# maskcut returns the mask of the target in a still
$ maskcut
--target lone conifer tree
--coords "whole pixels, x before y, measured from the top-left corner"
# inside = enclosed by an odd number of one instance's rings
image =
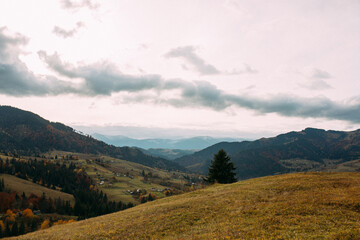
[[[230,162],[230,158],[227,154],[222,148],[217,154],[215,154],[210,166],[208,176],[205,180],[210,183],[218,182],[219,183],[232,183],[237,181],[235,177],[236,176],[234,164]]]

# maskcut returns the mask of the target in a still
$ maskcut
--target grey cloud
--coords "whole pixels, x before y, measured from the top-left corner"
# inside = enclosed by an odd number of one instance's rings
[[[85,25],[81,22],[77,22],[76,27],[72,29],[68,30],[66,30],[58,26],[55,26],[53,30],[53,34],[54,33],[58,36],[63,38],[67,38],[72,37],[77,33],[80,28],[84,26]]]
[[[312,90],[324,90],[332,88],[326,81],[326,79],[332,78],[331,74],[326,71],[316,68],[309,68],[311,69],[306,69],[299,73],[305,77],[306,77],[306,82],[302,83],[299,84],[300,87],[306,88]]]
[[[77,77],[84,78],[85,82],[79,94],[92,95],[110,95],[115,92],[135,92],[139,94],[126,98],[124,101],[161,103],[178,107],[205,107],[220,111],[232,106],[249,109],[261,114],[274,113],[284,116],[322,118],[344,120],[356,123],[360,123],[360,98],[354,100],[353,103],[341,104],[334,102],[326,98],[300,98],[295,96],[283,95],[273,96],[267,99],[257,98],[245,95],[241,96],[226,93],[210,83],[202,81],[194,82],[189,82],[179,79],[173,79],[165,80],[158,75],[131,76],[123,74],[110,65],[104,64],[98,64],[80,67],[76,68],[69,64],[62,62],[58,55],[48,55],[43,52],[38,53],[49,66],[49,67],[61,74],[70,77]],[[170,98],[162,97],[160,94],[168,90],[180,90],[180,95],[176,98]],[[140,92],[144,90],[154,90],[160,93],[156,96],[152,95],[144,95]]]
[[[1,85],[0,89],[0,93],[16,96],[31,95],[31,94],[40,95],[44,95],[46,92],[44,88],[39,85],[37,81],[31,73],[21,66],[17,66],[6,64],[0,64],[0,81]]]
[[[314,78],[323,79],[327,79],[332,77],[329,73],[323,70],[315,68],[315,70],[314,68],[311,74],[311,77]]]
[[[255,99],[251,99],[252,103],[250,104],[243,104],[241,99],[239,103],[240,106],[246,107],[250,109],[256,110],[261,113],[276,113],[283,116],[289,116],[309,118],[323,118],[337,120],[345,120],[358,123],[360,122],[360,99],[354,104],[340,104],[332,101],[326,98],[299,98],[292,96],[283,95],[283,96],[274,97],[271,99],[265,100]],[[239,102],[236,99],[235,102]]]
[[[17,33],[10,36],[7,33],[6,35],[7,29],[6,27],[1,27],[0,30],[0,63],[5,63],[14,62],[18,61],[18,55],[22,52],[20,48],[21,45],[23,45],[27,44],[28,40],[25,36],[22,35]]]
[[[328,83],[321,79],[311,79],[305,84],[299,84],[301,87],[306,88],[312,90],[324,90],[332,88]]]
[[[258,73],[258,70],[257,70],[253,68],[249,65],[245,63],[244,63],[242,68],[240,69],[235,69],[227,74],[231,75],[246,74],[246,73],[249,74],[254,74]]]
[[[220,74],[231,75],[235,75],[247,73],[252,74],[257,73],[258,71],[254,69],[247,64],[243,64],[242,68],[240,69],[235,69],[229,72],[225,71],[221,71],[212,65],[206,63],[204,59],[200,58],[195,52],[196,48],[192,46],[186,46],[182,47],[175,48],[166,53],[165,56],[167,58],[183,58],[187,63],[191,65],[202,75],[213,75]],[[184,64],[181,65],[184,70],[189,70],[187,66]]]
[[[195,48],[192,46],[186,46],[184,47],[180,47],[170,50],[167,54],[166,52],[165,57],[170,58],[176,58],[181,57],[183,58],[196,69],[199,73],[203,75],[207,75],[220,74],[220,71],[213,66],[207,63],[195,53]]]
[[[62,81],[50,76],[37,76],[32,73],[23,62],[19,59],[19,55],[22,53],[21,46],[27,43],[27,38],[19,34],[14,34],[10,35],[5,33],[6,28],[0,28],[0,93],[15,96],[24,96],[35,95],[39,96],[51,94],[55,95],[74,89],[68,82]]]
[[[51,69],[64,76],[71,78],[82,78],[84,82],[78,93],[84,95],[110,95],[116,92],[136,92],[145,90],[158,88],[165,81],[158,75],[152,75],[134,76],[121,73],[113,65],[106,63],[101,63],[90,65],[75,67],[68,63],[63,63],[57,53],[50,55],[43,51],[39,51],[38,53],[40,57]]]
[[[62,8],[67,9],[71,9],[76,10],[80,8],[86,7],[92,10],[97,9],[99,6],[99,4],[94,3],[90,0],[75,1],[71,0],[61,0],[61,4]]]

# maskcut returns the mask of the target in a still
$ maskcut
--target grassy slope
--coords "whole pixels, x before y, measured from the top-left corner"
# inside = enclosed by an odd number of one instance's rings
[[[74,198],[72,195],[58,191],[50,189],[26,180],[18,178],[14,176],[6,174],[0,174],[0,179],[4,178],[5,184],[5,188],[9,189],[12,191],[16,191],[20,196],[24,191],[26,195],[26,196],[30,196],[31,192],[38,196],[42,196],[43,192],[45,193],[47,197],[51,197],[53,200],[59,198],[59,197],[64,200],[67,200],[74,204]]]
[[[149,193],[152,188],[159,189],[163,189],[167,187],[155,183],[143,182],[143,178],[141,174],[143,170],[147,173],[151,172],[154,176],[156,175],[172,183],[185,184],[186,182],[181,176],[186,174],[180,172],[168,171],[150,167],[136,163],[118,159],[107,156],[75,153],[60,151],[55,151],[44,154],[49,158],[57,156],[61,158],[67,155],[78,157],[78,160],[74,160],[74,163],[79,164],[94,181],[99,189],[106,193],[109,199],[113,201],[121,201],[126,203],[131,202],[138,205],[140,203],[138,199],[134,199],[132,195],[127,190],[144,189]],[[107,180],[103,186],[98,185],[101,181],[98,176],[98,175],[106,179],[111,180],[116,179],[111,187],[107,184]],[[102,159],[104,162],[106,167],[101,166],[94,161],[96,159]],[[121,177],[117,177],[113,172],[121,173]],[[125,177],[125,173],[129,173],[133,178]],[[164,197],[163,193],[155,192],[160,197]]]
[[[120,212],[70,224],[57,226],[20,237],[18,239],[157,239],[161,238],[168,239],[264,239],[360,239],[360,173],[299,173],[251,179],[228,185],[217,185],[193,192],[154,201]]]

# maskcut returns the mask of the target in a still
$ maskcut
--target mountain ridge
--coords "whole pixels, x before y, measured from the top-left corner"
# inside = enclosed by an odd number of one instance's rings
[[[165,169],[184,170],[184,168],[175,163],[165,159],[150,156],[135,148],[125,147],[116,147],[95,139],[90,136],[86,136],[76,132],[75,130],[61,123],[55,122],[51,122],[34,113],[9,106],[0,106],[0,150],[13,152],[15,151],[21,154],[34,155],[49,151],[56,150],[93,154],[102,154],[107,155],[125,160],[143,164],[152,167],[157,167]]]
[[[360,159],[360,129],[349,132],[308,128],[302,131],[285,133],[271,138],[263,138],[254,141],[232,142],[224,142],[216,144],[193,154],[173,160],[191,170],[205,174],[207,173],[207,168],[214,155],[218,150],[223,149],[230,155],[232,160],[237,168],[237,173],[240,178],[258,177],[268,175],[300,171],[317,170],[313,167],[306,167],[296,170],[296,166],[291,167],[291,160],[296,160],[302,164],[312,164],[320,167],[327,164],[327,160],[337,161],[339,163],[353,160]]]
[[[179,138],[175,139],[165,138],[153,138],[139,139],[131,138],[121,135],[106,135],[95,133],[90,135],[95,138],[110,144],[117,146],[127,146],[136,147],[148,150],[149,149],[167,149],[190,150],[200,150],[222,141],[241,141],[246,140],[241,138],[217,138],[206,136],[201,136],[186,138]]]

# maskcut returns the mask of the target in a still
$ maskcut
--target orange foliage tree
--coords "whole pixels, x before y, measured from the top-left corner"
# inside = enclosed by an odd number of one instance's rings
[[[22,214],[23,216],[30,219],[34,217],[34,215],[31,209],[28,208],[24,210]]]
[[[47,218],[46,221],[45,219],[41,225],[41,229],[45,229],[50,227],[50,222]]]
[[[5,219],[6,222],[15,222],[16,214],[13,213],[13,210],[12,212],[9,208],[6,212],[6,216],[7,215]]]
[[[2,220],[0,220],[0,228],[1,232],[5,232],[5,226]]]

